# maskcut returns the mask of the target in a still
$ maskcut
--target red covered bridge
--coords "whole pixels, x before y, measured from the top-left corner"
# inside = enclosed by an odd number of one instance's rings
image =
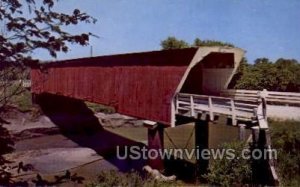
[[[237,48],[221,47],[202,47],[196,48],[179,49],[104,56],[67,60],[40,64],[33,67],[31,72],[32,86],[32,93],[37,96],[44,93],[63,96],[106,105],[114,107],[119,113],[147,120],[144,122],[152,125],[148,130],[148,146],[152,149],[162,149],[164,144],[163,137],[163,128],[169,126],[175,127],[176,115],[186,116],[197,119],[196,130],[196,145],[206,146],[208,122],[199,120],[199,116],[209,116],[210,120],[214,120],[214,115],[224,114],[231,118],[234,126],[238,120],[249,119],[258,124],[263,133],[261,137],[265,136],[264,140],[256,140],[265,142],[270,149],[270,145],[264,98],[262,93],[262,102],[257,109],[257,99],[251,100],[246,99],[220,97],[221,91],[227,88],[237,69],[244,54],[243,50]],[[151,166],[158,169],[162,169],[163,165],[161,158],[148,161]],[[270,172],[275,181],[276,175],[273,162],[269,160]],[[253,137],[257,137],[257,128],[253,128]]]
[[[180,92],[194,94],[219,95],[221,90],[225,89],[228,85],[237,69],[244,53],[241,49],[236,48],[218,47],[201,47],[199,48],[193,48],[169,50],[135,53],[75,59],[41,64],[32,68],[31,74],[32,84],[32,90],[33,94],[50,93],[102,104],[115,107],[116,111],[123,114],[164,124],[174,126],[175,122],[175,94]]]

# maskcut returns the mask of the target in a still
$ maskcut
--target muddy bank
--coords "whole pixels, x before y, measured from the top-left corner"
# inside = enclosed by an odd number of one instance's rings
[[[59,115],[50,117],[42,115],[33,119],[31,113],[22,113],[16,110],[12,110],[4,115],[7,123],[2,126],[7,129],[11,135],[11,138],[14,142],[14,151],[3,156],[10,162],[7,166],[7,171],[12,173],[14,181],[20,181],[29,182],[29,185],[36,185],[36,182],[50,182],[53,186],[62,182],[65,184],[74,184],[79,181],[65,180],[55,181],[59,175],[64,176],[65,172],[71,172],[72,175],[81,176],[78,178],[83,179],[80,183],[85,183],[94,179],[99,172],[103,170],[117,170],[123,172],[129,171],[133,168],[140,170],[146,163],[142,160],[133,162],[128,160],[119,160],[115,157],[116,145],[136,145],[143,146],[146,140],[146,130],[142,126],[142,121],[129,117],[118,114],[108,114],[98,113],[93,115],[98,121],[97,125],[93,132],[81,131],[85,126],[76,131],[63,129],[53,121],[53,118],[63,119],[72,117],[72,116]],[[130,138],[120,135],[120,128],[131,133],[137,130],[139,137]],[[25,170],[20,169],[19,165],[21,161],[23,165],[30,167]],[[70,123],[68,128],[73,127]],[[73,117],[78,118],[78,115]]]

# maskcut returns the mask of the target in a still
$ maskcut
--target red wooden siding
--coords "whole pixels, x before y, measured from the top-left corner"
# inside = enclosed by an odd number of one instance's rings
[[[161,51],[120,55],[98,57],[69,60],[45,64],[32,68],[31,74],[32,84],[32,92],[36,94],[47,93],[61,95],[102,104],[112,106],[116,108],[117,112],[143,119],[146,119],[166,124],[170,124],[171,118],[171,101],[177,87],[183,76],[197,49],[192,48],[188,49]]]

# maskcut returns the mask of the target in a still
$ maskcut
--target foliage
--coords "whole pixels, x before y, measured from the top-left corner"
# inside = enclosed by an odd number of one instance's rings
[[[14,142],[13,142],[11,137],[7,129],[2,126],[2,124],[7,123],[9,122],[7,122],[0,117],[0,186],[2,185],[6,185],[8,184],[10,180],[11,174],[6,171],[5,168],[6,168],[5,164],[7,163],[6,159],[1,156],[14,150],[13,145],[14,147]]]
[[[292,121],[283,121],[285,122],[277,121],[273,121],[270,123],[271,129],[271,136],[273,147],[278,151],[278,157],[277,164],[279,171],[279,175],[284,186],[300,186],[300,122]]]
[[[256,59],[254,64],[248,64],[246,68],[241,72],[242,75],[233,88],[240,89],[250,89],[259,90],[266,89],[272,91],[281,91],[300,92],[300,64],[296,60],[284,59],[279,59],[274,63],[269,60],[270,59],[264,58]]]
[[[173,49],[177,49],[193,47],[208,46],[223,46],[234,47],[234,45],[229,43],[219,41],[215,40],[201,40],[198,38],[195,39],[193,44],[190,44],[183,40],[177,39],[176,37],[172,36],[165,39],[166,40],[161,41],[161,46],[163,50]]]
[[[197,37],[194,41],[194,42],[192,46],[200,47],[203,46],[221,46],[234,47],[234,45],[230,43],[220,41],[214,40],[202,40],[198,38]]]
[[[0,0],[0,59],[0,113],[13,98],[22,110],[27,110],[30,106],[28,92],[24,92],[22,85],[18,80],[29,79],[27,65],[34,65],[38,59],[33,59],[31,55],[34,51],[39,49],[48,51],[52,57],[56,57],[58,52],[68,52],[69,48],[69,44],[87,45],[90,37],[93,33],[71,33],[66,31],[67,27],[76,25],[80,23],[96,23],[95,19],[87,14],[77,9],[69,13],[55,11],[55,5],[60,1],[56,0]],[[1,185],[9,180],[10,174],[3,170],[5,161],[1,155],[11,150],[13,142],[11,140],[9,134],[6,129],[1,126],[1,124],[7,122],[0,117],[0,181]],[[18,94],[25,94],[17,98]]]
[[[27,60],[31,60],[30,54],[34,50],[39,48],[48,50],[51,56],[55,57],[57,52],[61,51],[66,52],[68,51],[67,43],[74,43],[82,45],[86,45],[89,39],[90,33],[86,34],[86,33],[72,35],[64,30],[65,26],[76,25],[81,22],[87,22],[85,23],[95,22],[96,20],[85,13],[83,13],[78,9],[76,9],[70,14],[53,11],[54,6],[57,1],[51,0],[45,0],[41,1],[31,0],[22,1],[16,0],[2,0],[0,4],[0,19],[3,24],[3,32],[0,36],[1,49],[0,50],[0,61],[18,63]]]
[[[161,42],[161,46],[163,50],[176,49],[187,48],[191,46],[186,42],[184,40],[180,40],[174,37],[168,37],[168,38],[162,41]]]
[[[263,88],[274,91],[288,91],[295,92],[300,91],[300,73],[299,75],[300,68],[300,64],[295,60],[283,59],[279,59],[274,63],[270,62],[268,59],[264,58],[262,59],[257,59],[254,65],[249,66],[247,72],[238,83],[236,87],[242,88],[255,89],[263,89]]]
[[[161,182],[154,179],[149,176],[142,177],[140,174],[134,171],[127,173],[121,173],[117,171],[112,170],[108,171],[102,171],[99,175],[97,181],[93,182],[87,186],[92,187],[101,187],[122,186],[138,186],[151,187],[155,187],[164,186],[164,187],[180,185],[180,183],[178,182]]]
[[[78,9],[74,9],[74,11],[69,14],[55,11],[55,4],[59,2],[54,0],[45,0],[41,1],[31,0],[26,0],[22,1],[18,0],[2,0],[0,3],[0,22],[1,26],[0,39],[0,80],[1,88],[5,87],[13,80],[28,78],[28,72],[25,67],[26,65],[33,64],[38,61],[32,58],[32,52],[38,49],[47,50],[52,57],[56,57],[58,52],[68,52],[69,48],[69,44],[87,45],[90,37],[93,33],[79,33],[75,34],[65,31],[68,26],[74,26],[80,23],[93,23],[97,22],[94,18],[83,12]],[[5,98],[2,91],[0,91],[0,101],[7,101],[9,97]],[[2,102],[0,107],[3,107],[5,103]]]
[[[23,112],[27,112],[32,110],[33,108],[31,97],[31,92],[28,90],[24,88],[22,88],[22,92],[20,94],[14,95],[13,96],[10,101],[11,105],[16,105],[19,111]]]
[[[87,102],[86,101],[86,105],[94,112],[97,113],[99,112],[108,114],[115,113],[115,109],[112,107],[107,106],[95,103]]]
[[[235,150],[235,153],[236,157],[232,159],[229,159],[225,157],[214,160],[213,160],[208,169],[208,173],[202,176],[209,181],[209,183],[213,185],[228,186],[246,184],[250,184],[251,182],[251,177],[252,173],[251,166],[251,161],[246,159],[237,159],[239,158],[237,157],[242,158],[242,150],[246,147],[246,143],[244,142],[239,142],[237,141],[229,143],[225,143],[221,145],[221,148],[226,150],[231,149]]]

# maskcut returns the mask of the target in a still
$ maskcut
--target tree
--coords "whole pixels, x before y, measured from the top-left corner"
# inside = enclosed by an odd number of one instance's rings
[[[11,86],[11,81],[8,81],[9,74],[20,74],[24,72],[24,66],[38,61],[32,58],[32,52],[37,49],[47,50],[52,57],[56,57],[58,52],[68,52],[69,49],[68,44],[72,44],[87,45],[90,37],[93,33],[81,33],[73,34],[66,31],[66,27],[79,24],[80,23],[95,23],[96,19],[82,12],[78,9],[74,9],[74,11],[69,14],[55,11],[54,8],[59,1],[51,0],[35,1],[37,0],[1,0],[0,5],[0,23],[2,29],[0,35],[0,99],[0,109],[5,103],[8,97],[17,93],[5,94],[7,89]]]
[[[193,45],[191,45],[196,47],[207,46],[221,46],[236,47],[232,44],[220,41],[214,40],[202,40],[198,38],[197,37],[194,41]]]
[[[300,65],[296,60],[292,59],[287,59],[279,58],[274,64],[274,65],[277,70],[277,75],[276,77],[278,82],[278,86],[276,89],[280,91],[286,91],[299,92],[300,90]]]
[[[186,42],[184,40],[180,40],[175,37],[171,36],[166,39],[160,42],[162,43],[160,44],[163,50],[176,49],[187,48],[191,46]]]
[[[259,58],[255,60],[254,64],[248,64],[248,67],[244,69],[242,75],[239,77],[234,86],[234,88],[239,89],[248,89],[259,90],[266,89],[272,91],[281,91],[300,92],[300,64],[296,60],[290,59],[279,59],[274,63],[266,58]]]
[[[74,34],[66,31],[66,27],[83,23],[95,23],[97,20],[76,8],[69,14],[55,11],[54,7],[58,0],[0,0],[0,23],[1,27],[0,34],[0,113],[10,98],[22,92],[22,85],[15,79],[21,79],[29,75],[26,66],[35,63],[39,60],[32,58],[32,52],[37,49],[47,50],[52,57],[56,57],[58,52],[68,52],[69,49],[68,44],[72,44],[87,45],[90,37],[93,33],[78,33]],[[5,170],[5,159],[1,155],[8,152],[12,151],[12,147],[13,143],[7,130],[1,125],[4,123],[10,123],[0,117],[0,185],[11,186],[11,174]]]

